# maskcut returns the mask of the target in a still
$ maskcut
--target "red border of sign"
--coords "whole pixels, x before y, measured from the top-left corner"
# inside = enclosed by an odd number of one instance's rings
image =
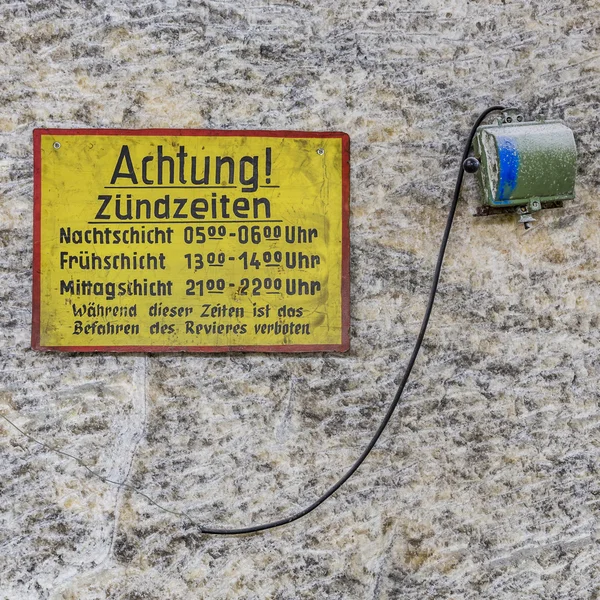
[[[32,329],[31,344],[33,350],[48,350],[68,352],[147,352],[151,353],[174,352],[197,352],[201,353],[241,351],[262,352],[310,352],[331,351],[346,352],[350,346],[349,334],[350,320],[350,278],[349,265],[350,243],[349,230],[350,156],[350,139],[348,134],[340,132],[321,132],[237,130],[183,129],[74,129],[41,128],[33,130],[34,154],[33,158],[34,168],[33,270],[32,305]],[[342,283],[342,344],[300,345],[234,346],[47,346],[40,346],[41,211],[41,139],[43,135],[142,135],[207,136],[287,137],[308,138],[339,138],[342,142]]]

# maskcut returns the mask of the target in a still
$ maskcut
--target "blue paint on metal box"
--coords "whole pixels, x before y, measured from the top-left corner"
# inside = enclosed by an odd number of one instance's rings
[[[496,202],[506,204],[510,202],[513,193],[517,185],[519,172],[520,159],[518,150],[512,138],[505,136],[497,136],[499,168],[499,177]]]

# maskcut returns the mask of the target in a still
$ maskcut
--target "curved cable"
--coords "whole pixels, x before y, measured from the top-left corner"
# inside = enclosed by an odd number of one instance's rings
[[[446,224],[439,251],[426,309],[414,348],[403,377],[392,402],[375,433],[367,446],[354,463],[338,481],[309,506],[298,512],[287,517],[264,524],[238,528],[217,528],[200,526],[201,532],[205,534],[224,535],[237,535],[258,532],[288,524],[301,518],[313,511],[335,493],[358,469],[368,456],[383,432],[391,418],[398,404],[415,363],[425,335],[433,307],[448,239],[453,222],[462,184],[464,173],[463,164],[469,153],[477,129],[483,121],[490,113],[505,110],[503,106],[493,106],[483,111],[478,118],[472,128],[463,152],[453,198],[449,211]]]
[[[355,462],[338,481],[308,507],[288,517],[264,524],[240,528],[232,528],[226,529],[200,526],[188,513],[166,508],[138,488],[124,481],[115,481],[104,476],[87,465],[83,460],[72,454],[37,439],[19,427],[5,415],[0,414],[1,418],[30,440],[53,452],[60,454],[75,461],[92,475],[104,482],[125,488],[142,496],[162,511],[187,519],[192,527],[197,527],[201,533],[219,535],[237,535],[262,531],[284,525],[297,520],[310,513],[336,492],[358,469],[370,453],[389,422],[396,408],[412,370],[422,343],[432,311],[446,248],[458,201],[464,173],[463,163],[468,156],[474,135],[481,122],[492,112],[507,110],[501,106],[494,106],[485,110],[478,118],[473,126],[464,150],[454,193],[441,243],[426,310],[414,348],[403,377],[392,402],[370,442]]]

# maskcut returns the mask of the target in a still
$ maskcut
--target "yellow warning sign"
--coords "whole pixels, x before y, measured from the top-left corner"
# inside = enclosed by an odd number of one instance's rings
[[[45,130],[34,131],[35,193],[34,244],[34,306],[32,344],[34,348],[73,351],[285,351],[346,350],[349,346],[349,239],[348,235],[349,145],[347,134],[249,131],[143,130]]]

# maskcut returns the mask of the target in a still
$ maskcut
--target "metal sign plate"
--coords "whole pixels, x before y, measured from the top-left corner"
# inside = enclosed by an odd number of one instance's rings
[[[34,131],[34,271],[32,347],[41,350],[134,352],[139,351],[346,351],[349,347],[349,139],[347,134],[261,131],[164,130],[79,130],[39,129]]]

